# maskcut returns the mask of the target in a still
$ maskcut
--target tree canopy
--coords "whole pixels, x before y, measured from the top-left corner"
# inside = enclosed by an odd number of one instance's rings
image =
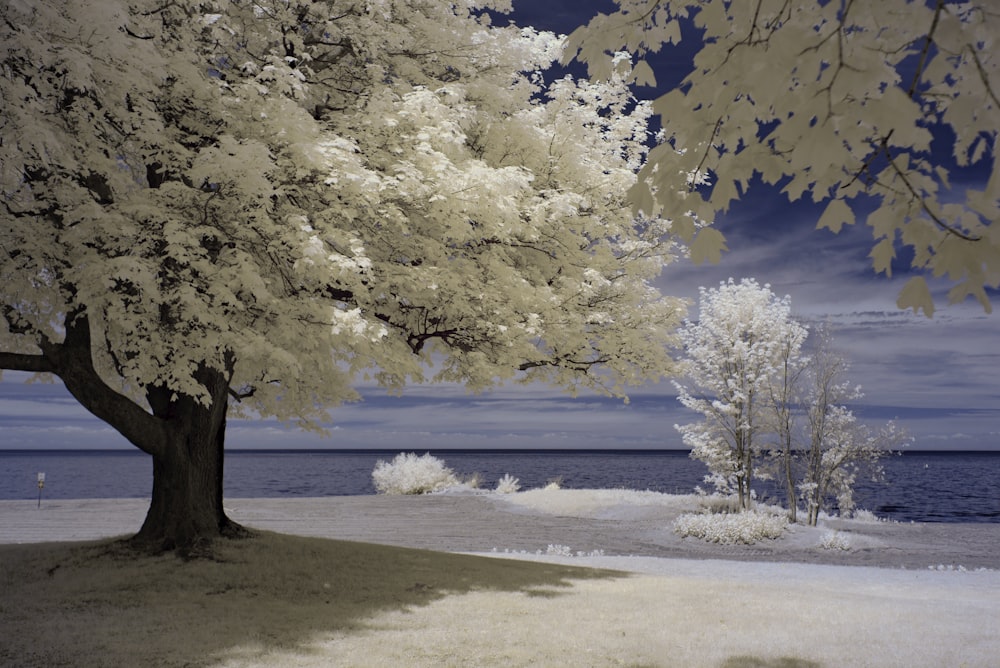
[[[895,259],[919,271],[901,290],[898,306],[933,313],[933,300],[923,273],[944,278],[951,287],[948,297],[953,303],[972,295],[990,310],[989,290],[1000,287],[1000,159],[996,145],[1000,122],[1000,12],[992,3],[943,0],[882,0],[878,2],[757,0],[615,0],[617,11],[599,15],[570,36],[568,53],[584,61],[596,78],[609,75],[614,52],[624,49],[643,58],[668,47],[697,41],[692,70],[681,83],[653,103],[662,124],[664,141],[652,150],[631,195],[636,208],[649,214],[689,210],[708,221],[744,195],[755,179],[779,187],[792,200],[808,196],[825,207],[817,226],[835,231],[862,219],[873,231],[871,257],[874,270],[890,274]],[[720,232],[706,227],[695,240],[706,256],[724,248]],[[712,174],[712,188],[683,187],[692,174]],[[655,72],[640,60],[634,79],[639,84],[655,82]],[[697,234],[689,220],[682,220],[686,239]]]
[[[510,3],[268,0],[103,0],[15,2],[0,6],[0,128],[0,217],[0,368],[56,374],[84,406],[154,457],[154,500],[200,497],[194,488],[213,488],[209,523],[226,524],[221,508],[222,444],[226,413],[267,416],[314,426],[332,404],[355,398],[352,380],[366,373],[391,390],[424,379],[460,382],[477,391],[512,377],[623,395],[626,387],[671,370],[666,348],[683,309],[681,301],[662,297],[650,282],[675,252],[668,221],[632,214],[626,199],[647,149],[649,104],[635,102],[627,87],[631,61],[620,54],[613,74],[601,83],[565,78],[547,85],[540,74],[561,55],[555,35],[492,25],[484,7],[502,11]],[[207,516],[196,498],[188,509],[164,509],[149,537],[168,543],[213,530],[200,525],[161,536],[167,515]]]

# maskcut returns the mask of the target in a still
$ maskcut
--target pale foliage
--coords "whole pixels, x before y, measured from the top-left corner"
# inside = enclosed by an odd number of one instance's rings
[[[900,247],[905,246],[914,254],[910,265],[951,282],[950,302],[973,296],[989,311],[986,287],[1000,287],[1000,159],[996,144],[1000,118],[1000,14],[992,1],[973,2],[886,0],[876,2],[680,0],[615,0],[619,10],[599,16],[570,36],[568,53],[586,62],[597,78],[610,75],[613,53],[624,50],[641,55],[694,38],[700,42],[691,71],[681,85],[655,101],[666,141],[652,150],[632,195],[637,208],[645,212],[692,211],[706,221],[738,199],[755,178],[781,187],[791,201],[807,195],[826,208],[817,225],[835,232],[861,218],[873,231],[872,263],[876,271],[888,273]],[[933,313],[933,301],[923,276],[912,277],[899,295],[898,306]],[[716,176],[712,189],[682,187],[688,174],[706,172]],[[641,61],[635,68],[637,84],[652,82],[655,73]],[[988,175],[969,184],[961,169],[972,164]],[[685,218],[677,221],[688,239],[697,231]],[[723,239],[717,232],[703,242],[722,249]]]
[[[833,351],[829,332],[821,328],[813,356],[806,357],[802,351],[809,331],[791,317],[790,298],[777,299],[768,287],[746,278],[738,284],[731,280],[714,289],[701,289],[699,321],[687,321],[679,334],[687,353],[682,365],[689,383],[674,382],[680,403],[704,416],[700,422],[677,426],[693,458],[703,461],[710,470],[706,479],[722,494],[733,494],[740,508],[748,509],[753,497],[750,485],[755,478],[778,476],[784,484],[790,519],[795,522],[798,497],[805,501],[809,524],[815,525],[820,513],[834,501],[846,517],[854,508],[853,489],[861,475],[876,480],[883,478],[880,460],[910,441],[906,433],[891,421],[876,431],[861,423],[846,404],[863,396],[859,388],[846,382],[847,361]]]
[[[378,493],[394,495],[407,494],[422,494],[439,491],[459,485],[459,481],[452,470],[441,460],[427,453],[422,456],[412,453],[400,453],[389,462],[378,460],[372,474],[373,484]]]
[[[776,539],[782,536],[787,527],[788,523],[783,514],[775,514],[771,512],[752,510],[745,510],[737,513],[686,513],[679,516],[673,523],[673,531],[682,537],[694,537],[710,542],[724,544],[753,544],[765,539]]]
[[[887,518],[880,518],[871,511],[864,509],[856,509],[851,514],[851,519],[858,522],[874,524],[887,522]]]
[[[601,83],[564,79],[545,87],[539,74],[561,54],[555,35],[492,25],[479,7],[504,8],[505,2],[387,3],[255,1],[47,0],[5,3],[0,10],[0,96],[0,166],[0,367],[61,373],[55,358],[69,322],[82,325],[93,362],[103,379],[144,408],[150,387],[212,403],[200,375],[209,368],[227,379],[238,415],[272,416],[314,427],[330,405],[357,397],[350,383],[363,372],[391,390],[415,380],[456,381],[478,391],[509,378],[550,383],[572,392],[585,387],[614,394],[672,369],[664,348],[684,306],[661,296],[650,282],[675,253],[668,221],[632,215],[625,200],[645,153],[650,106],[635,102],[628,90],[629,59],[618,57],[618,74]]]
[[[512,494],[518,492],[520,488],[520,484],[519,479],[512,476],[511,474],[507,473],[498,481],[495,491],[501,494]]]
[[[830,530],[824,533],[820,538],[819,547],[823,549],[849,551],[852,549],[852,543],[849,535],[842,532]]]
[[[572,549],[568,546],[559,544],[548,544],[545,554],[549,556],[572,557],[573,553]]]
[[[804,470],[797,488],[807,510],[809,524],[816,525],[819,516],[835,499],[840,513],[847,518],[855,508],[853,490],[858,478],[863,476],[873,480],[882,480],[883,474],[882,459],[908,444],[911,439],[893,420],[875,430],[861,422],[845,404],[863,397],[860,387],[851,385],[845,377],[849,367],[845,359],[835,352],[828,331],[820,330],[819,342],[806,370],[804,396],[806,403],[805,417],[800,428],[806,431],[798,436],[804,446],[803,463]]]
[[[770,389],[779,373],[781,359],[789,344],[797,350],[806,334],[805,329],[790,317],[790,298],[778,299],[767,285],[761,287],[751,278],[736,283],[731,279],[717,288],[700,290],[699,320],[686,322],[679,334],[686,353],[683,369],[689,384],[675,382],[679,400],[685,407],[704,415],[702,422],[676,426],[694,458],[703,461],[711,471],[708,480],[722,493],[736,493],[742,508],[749,507],[754,465],[763,447],[761,436],[769,426],[768,401]]]

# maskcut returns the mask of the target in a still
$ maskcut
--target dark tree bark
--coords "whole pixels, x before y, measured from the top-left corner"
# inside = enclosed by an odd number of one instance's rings
[[[153,486],[150,507],[144,522],[133,542],[142,548],[157,551],[175,550],[190,551],[215,538],[246,535],[246,530],[226,516],[223,505],[224,453],[228,385],[226,376],[215,370],[203,368],[195,375],[209,390],[211,399],[208,407],[190,396],[178,396],[163,387],[152,388],[147,394],[155,417],[169,424],[167,446],[153,455]]]
[[[246,534],[245,530],[226,516],[223,505],[223,484],[225,419],[213,431],[191,430],[179,435],[175,442],[168,447],[163,455],[153,457],[153,486],[150,506],[143,524],[133,541],[139,547],[156,552],[171,550],[192,551],[205,542],[220,537],[236,537]]]

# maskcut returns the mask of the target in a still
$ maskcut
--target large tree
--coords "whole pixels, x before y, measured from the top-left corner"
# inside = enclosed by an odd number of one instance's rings
[[[792,201],[807,195],[826,206],[817,224],[835,231],[862,218],[871,228],[874,244],[870,253],[875,270],[889,274],[895,260],[951,283],[950,302],[973,296],[990,310],[988,288],[1000,288],[1000,154],[996,143],[1000,126],[1000,10],[993,1],[927,0],[615,0],[617,11],[599,15],[571,36],[567,56],[577,55],[597,77],[609,75],[613,54],[622,49],[644,57],[671,45],[658,58],[682,64],[693,51],[692,69],[680,85],[654,101],[662,122],[664,141],[653,149],[632,194],[635,207],[646,212],[689,210],[710,221],[758,181],[781,188]],[[897,304],[932,314],[933,300],[923,275],[916,275],[902,289]],[[722,234],[710,227],[696,233],[695,247],[708,257],[723,247]],[[714,174],[715,187],[683,187],[694,172]],[[643,60],[636,67],[636,82],[653,83],[656,74]],[[684,236],[694,236],[697,228],[688,223]]]
[[[355,397],[350,381],[365,372],[389,389],[425,379],[460,382],[477,391],[509,378],[623,394],[625,386],[670,371],[665,347],[684,307],[659,295],[649,282],[674,252],[667,221],[632,215],[625,202],[646,149],[648,105],[635,103],[625,86],[631,63],[619,55],[616,73],[602,83],[564,79],[546,86],[540,73],[559,56],[560,42],[551,34],[491,25],[483,6],[504,9],[504,2],[241,0],[17,0],[0,5],[0,166],[0,368],[55,374],[80,403],[153,458],[152,504],[136,541],[155,549],[186,548],[204,539],[239,532],[221,506],[226,415],[273,416],[309,427],[328,419],[327,407]]]

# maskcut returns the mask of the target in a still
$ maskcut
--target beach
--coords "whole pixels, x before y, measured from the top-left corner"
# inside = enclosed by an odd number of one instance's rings
[[[115,556],[105,539],[136,531],[148,505],[142,499],[0,502],[0,626],[0,665],[10,665],[391,666],[651,665],[660,666],[995,666],[1000,646],[1000,524],[902,524],[826,519],[816,528],[797,525],[782,538],[749,545],[720,545],[678,536],[670,528],[675,517],[696,507],[693,497],[596,490],[533,490],[513,495],[463,494],[226,500],[227,514],[263,534],[256,547],[233,545],[214,563],[184,567],[174,556],[134,561]],[[841,538],[834,548],[820,546],[834,531]],[[158,641],[137,644],[144,630]]]

